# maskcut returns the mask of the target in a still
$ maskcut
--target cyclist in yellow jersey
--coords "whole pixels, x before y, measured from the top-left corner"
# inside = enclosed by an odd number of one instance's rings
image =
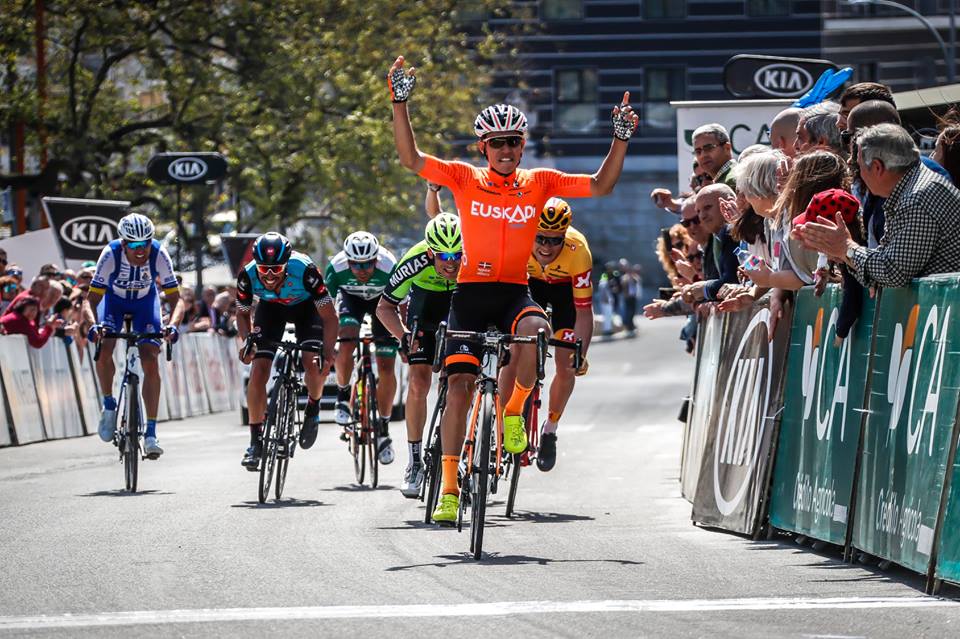
[[[537,461],[538,468],[545,472],[551,470],[556,462],[557,425],[573,390],[576,377],[586,373],[588,366],[586,356],[593,332],[592,283],[592,257],[585,237],[570,225],[572,214],[569,204],[560,198],[550,198],[541,211],[534,248],[528,261],[529,287],[533,300],[543,308],[552,307],[551,323],[555,339],[571,342],[582,340],[583,363],[578,371],[572,368],[573,352],[568,349],[555,349],[555,374],[549,389],[548,415],[542,426]],[[512,388],[514,367],[506,367],[500,382],[502,388]]]
[[[452,296],[449,324],[450,330],[483,331],[492,323],[502,332],[523,335],[536,335],[541,328],[548,328],[543,311],[530,299],[525,266],[533,246],[538,214],[551,195],[566,197],[592,197],[610,194],[620,176],[629,141],[640,119],[628,104],[630,93],[625,91],[622,102],[611,110],[614,140],[598,171],[591,175],[573,175],[550,169],[520,169],[528,118],[514,106],[502,104],[488,106],[474,120],[474,130],[488,167],[482,169],[463,162],[446,161],[421,152],[417,146],[406,105],[417,81],[413,69],[405,70],[403,56],[397,58],[386,76],[393,107],[393,130],[401,165],[433,183],[450,188],[460,215],[464,251],[456,290]],[[441,497],[433,517],[437,523],[454,523],[459,503],[457,468],[470,400],[479,370],[479,347],[470,341],[448,339],[444,361],[448,379],[447,403],[441,422],[443,448]],[[536,379],[536,356],[534,347],[519,348],[516,381],[510,399],[503,408],[503,449],[510,453],[520,453],[528,448],[522,409]]]

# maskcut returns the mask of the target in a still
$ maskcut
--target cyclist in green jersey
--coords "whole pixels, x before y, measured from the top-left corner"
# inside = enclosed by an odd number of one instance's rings
[[[401,354],[405,353],[409,367],[409,383],[406,401],[406,425],[410,458],[404,476],[401,492],[406,498],[417,498],[423,479],[421,456],[422,434],[427,414],[427,398],[432,382],[432,366],[436,345],[435,333],[441,321],[447,320],[452,292],[455,288],[462,257],[462,242],[459,217],[442,212],[427,224],[424,239],[409,250],[395,267],[377,309],[377,316],[390,332],[401,341]],[[400,304],[407,298],[406,322],[401,321]],[[417,335],[412,335],[410,331],[414,321],[418,324]]]
[[[396,260],[393,254],[381,246],[375,236],[365,231],[358,231],[348,236],[344,242],[344,249],[331,259],[324,273],[324,280],[332,297],[338,298],[339,339],[357,338],[365,315],[371,315],[373,337],[377,339],[375,354],[378,378],[377,389],[377,403],[387,415],[381,419],[378,431],[378,451],[380,463],[391,464],[395,456],[388,430],[390,410],[396,390],[395,358],[397,351],[397,343],[376,316],[376,310],[379,299],[388,282]],[[357,342],[341,342],[336,356],[335,369],[338,388],[335,409],[335,422],[346,428],[352,422],[349,403],[351,389],[350,381],[354,366],[353,356]]]

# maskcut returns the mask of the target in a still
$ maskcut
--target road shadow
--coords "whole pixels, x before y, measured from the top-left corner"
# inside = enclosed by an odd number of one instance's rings
[[[363,485],[353,484],[342,485],[321,489],[321,492],[330,492],[330,491],[351,493],[387,490],[394,490],[397,488],[391,485],[381,484],[374,488],[373,488],[366,484]]]
[[[124,489],[116,489],[112,490],[104,490],[74,495],[80,497],[130,497],[147,496],[170,495],[177,494],[173,492],[157,490],[142,490],[135,492],[131,492]]]
[[[565,523],[581,521],[595,521],[594,517],[579,515],[562,513],[546,512],[522,511],[515,510],[512,516],[508,517],[504,514],[488,514],[487,517],[504,523],[515,522],[542,523]]]
[[[376,530],[455,530],[455,527],[449,526],[443,526],[433,523],[424,523],[423,519],[410,520],[407,520],[401,523],[401,525],[377,527]],[[469,527],[465,523],[465,528]]]
[[[316,500],[308,499],[304,500],[293,498],[285,498],[278,501],[272,500],[262,504],[257,501],[247,501],[231,505],[231,508],[266,509],[301,508],[306,507],[319,507],[332,505]]]
[[[412,569],[429,567],[444,568],[459,565],[519,566],[526,565],[532,565],[545,566],[553,564],[582,563],[601,563],[625,566],[643,566],[645,562],[617,559],[554,559],[522,555],[504,555],[497,553],[484,553],[480,560],[474,560],[472,554],[466,553],[436,556],[441,561],[386,568],[386,572],[394,572]]]

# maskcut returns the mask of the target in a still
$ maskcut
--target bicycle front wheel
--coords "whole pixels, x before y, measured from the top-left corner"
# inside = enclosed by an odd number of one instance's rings
[[[282,412],[284,419],[279,430],[282,435],[277,461],[275,492],[275,498],[280,501],[284,489],[287,472],[296,440],[295,433],[296,411],[296,402],[290,400],[296,397],[296,393],[286,393],[287,401]]]
[[[376,488],[378,484],[379,472],[379,461],[378,440],[380,425],[380,416],[376,396],[376,379],[371,371],[366,376],[365,400],[367,408],[366,412],[368,429],[367,446],[367,451],[370,470],[370,482],[372,488]]]
[[[441,483],[442,467],[441,463],[442,457],[442,450],[440,434],[440,418],[445,404],[446,386],[446,381],[442,379],[438,396],[431,419],[429,434],[426,440],[428,446],[423,450],[424,468],[423,488],[421,494],[421,499],[425,501],[424,523],[428,524],[432,523],[432,514],[437,504]]]
[[[279,423],[282,419],[282,408],[286,401],[286,387],[278,380],[272,389],[269,402],[266,422],[264,426],[259,482],[258,501],[264,504],[269,496],[277,459],[278,442],[282,434]]]
[[[125,481],[126,489],[133,493],[137,492],[138,482],[138,468],[140,455],[139,444],[139,436],[141,425],[141,420],[138,387],[134,384],[128,389],[127,400],[127,414],[125,420],[124,436],[119,444],[123,450]]]
[[[473,468],[471,486],[471,551],[475,560],[481,559],[488,482],[491,466],[491,442],[495,417],[493,406],[493,392],[485,387],[482,399],[482,419],[477,437],[477,444],[474,448],[475,454],[473,462]]]
[[[357,484],[362,486],[365,478],[366,461],[365,454],[366,430],[366,406],[363,400],[366,390],[363,382],[359,380],[354,384],[353,399],[354,405],[359,413],[359,418],[352,424],[349,441],[351,454],[353,455],[355,474]]]

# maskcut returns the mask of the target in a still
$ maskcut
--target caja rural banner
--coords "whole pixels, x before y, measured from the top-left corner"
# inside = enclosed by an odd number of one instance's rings
[[[771,448],[782,403],[782,385],[791,318],[788,307],[772,342],[768,339],[770,319],[768,301],[764,298],[750,309],[726,316],[719,365],[714,372],[716,380],[707,427],[707,434],[692,517],[695,522],[741,533],[755,534],[769,478]],[[706,369],[699,375],[710,374]]]
[[[868,415],[863,432],[853,543],[854,547],[925,574],[929,569],[950,447],[954,434],[960,385],[960,286],[955,275],[917,279],[909,288],[884,290],[879,303]]]
[[[811,286],[797,292],[784,387],[784,409],[779,432],[771,495],[770,521],[773,526],[839,545],[845,545],[853,493],[854,471],[866,401],[872,336],[876,302],[866,295],[861,316],[842,343],[836,344],[836,330],[843,289],[831,284],[820,298],[816,297]]]

